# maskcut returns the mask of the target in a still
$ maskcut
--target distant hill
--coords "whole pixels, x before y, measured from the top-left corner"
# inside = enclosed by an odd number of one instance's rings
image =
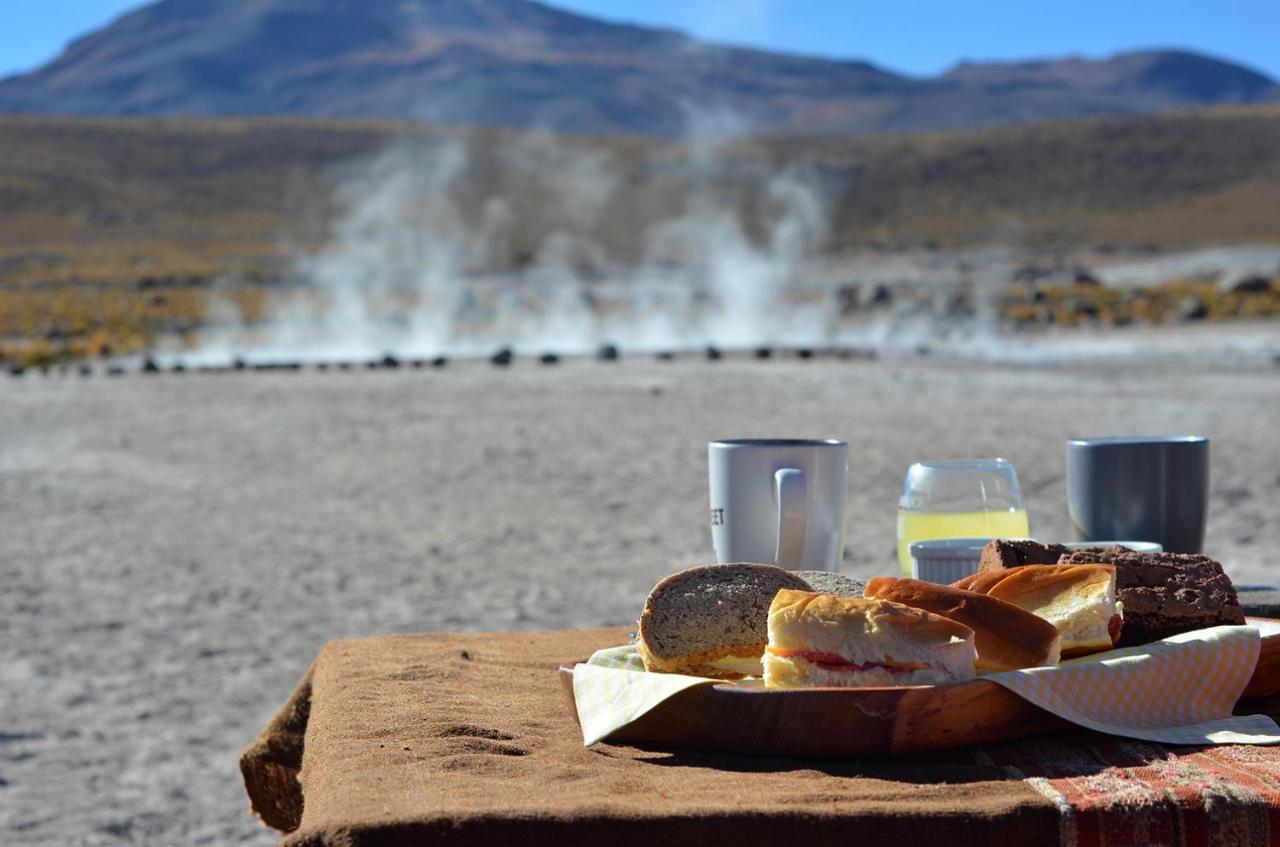
[[[263,115],[386,118],[440,124],[464,124],[674,137],[705,121],[700,115],[733,116],[728,126],[766,132],[844,133],[943,130],[1096,115],[1144,114],[1186,107],[1280,101],[1280,86],[1266,76],[1226,61],[1174,49],[1129,53],[1098,61],[1075,59],[1005,64],[964,64],[933,80],[902,76],[860,61],[839,61],[709,44],[675,31],[604,22],[525,0],[164,0],[141,8],[76,41],[46,67],[0,81],[0,111],[105,115],[241,116]]]
[[[415,174],[449,168],[459,148],[474,165],[447,192],[466,218],[462,231],[482,231],[494,197],[501,197],[511,226],[470,269],[517,269],[568,232],[587,238],[607,263],[626,263],[648,256],[649,235],[706,206],[706,191],[718,191],[713,209],[737,213],[747,231],[776,208],[769,193],[776,176],[798,169],[827,199],[827,238],[819,246],[838,268],[840,255],[938,248],[1009,246],[1061,257],[1082,248],[1100,253],[1143,253],[1215,245],[1280,243],[1280,108],[1254,106],[1146,117],[1096,118],[1022,126],[908,135],[798,136],[736,141],[710,154],[704,148],[651,139],[538,134],[488,128],[447,128],[369,120],[298,118],[209,119],[0,116],[0,361],[50,362],[100,351],[144,350],[155,336],[192,333],[211,318],[207,294],[215,283],[249,321],[264,316],[269,294],[296,280],[294,261],[353,234],[343,209],[401,185],[417,193]],[[552,150],[565,170],[549,178],[539,169],[504,170],[500,162]],[[573,214],[602,199],[576,180],[605,174],[614,187],[601,211]],[[547,191],[579,200],[548,203]]]
[[[810,169],[831,200],[828,251],[1006,244],[1047,249],[1089,247],[1176,249],[1219,244],[1280,243],[1280,218],[1274,211],[1280,193],[1280,107],[1249,107],[1154,117],[1092,119],[941,134],[791,137],[734,143],[720,153],[721,160],[751,176],[735,181],[745,185],[795,164]],[[125,282],[153,273],[209,275],[246,268],[259,275],[295,251],[311,250],[328,238],[336,189],[362,160],[393,147],[457,138],[475,157],[496,156],[522,133],[487,129],[465,130],[371,121],[303,119],[143,119],[0,116],[0,286],[52,282]],[[564,136],[557,141],[601,162],[627,188],[610,200],[610,214],[593,223],[592,236],[620,262],[636,255],[646,223],[679,215],[688,194],[673,163],[689,154],[682,145],[642,139]],[[547,237],[542,228],[563,225],[532,209],[514,208],[525,241],[511,244],[512,257]],[[479,177],[466,181],[457,198],[467,208],[479,208],[488,191],[537,202],[521,185],[489,186]]]

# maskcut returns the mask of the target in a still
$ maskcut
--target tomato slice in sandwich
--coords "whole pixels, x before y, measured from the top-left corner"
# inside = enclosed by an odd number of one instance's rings
[[[892,672],[906,672],[931,668],[928,664],[917,662],[894,663],[873,661],[860,663],[850,662],[835,654],[820,652],[781,648],[769,646],[767,652],[780,658],[799,658],[828,670],[841,671],[863,671],[877,668]]]

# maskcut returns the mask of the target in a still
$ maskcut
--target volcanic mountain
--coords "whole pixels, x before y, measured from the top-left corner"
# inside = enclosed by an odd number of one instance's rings
[[[71,43],[59,57],[32,72],[0,80],[0,111],[127,115],[306,115],[395,118],[423,122],[674,136],[691,128],[816,133],[940,130],[1081,116],[1149,113],[1184,107],[1280,100],[1280,86],[1264,75],[1228,62],[1184,51],[1158,50],[1122,54],[1103,60],[1070,59],[1021,63],[963,64],[936,78],[912,78],[860,61],[840,61],[706,43],[675,31],[606,22],[526,0],[159,0]]]

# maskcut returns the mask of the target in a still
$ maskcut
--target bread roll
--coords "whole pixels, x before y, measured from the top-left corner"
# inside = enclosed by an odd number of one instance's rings
[[[953,584],[956,588],[982,593],[1011,603],[1052,623],[1061,634],[1061,657],[1068,658],[1111,649],[1119,638],[1123,615],[1122,605],[1116,602],[1115,567],[1099,564],[1033,565],[977,573]]]
[[[874,686],[935,684],[972,679],[976,657],[972,629],[953,621],[921,610],[874,598],[854,598],[782,589],[773,600],[768,614],[768,644],[764,657],[764,679],[768,687],[824,686]]]
[[[977,656],[976,668],[980,671],[999,671],[1058,664],[1060,649],[1059,631],[1053,624],[1034,614],[1005,601],[984,594],[912,579],[878,577],[870,580],[865,591],[866,596],[888,600],[931,612],[967,626],[974,631]]]

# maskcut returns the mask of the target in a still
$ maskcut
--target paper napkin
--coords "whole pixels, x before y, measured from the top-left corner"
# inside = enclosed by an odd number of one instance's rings
[[[994,673],[980,677],[999,684],[1041,708],[1075,724],[1109,734],[1172,744],[1280,744],[1280,727],[1266,715],[1232,716],[1232,709],[1251,678],[1260,650],[1260,632],[1251,626],[1222,626],[1178,635],[1151,644],[1115,650],[1064,662],[1056,667]],[[574,670],[574,696],[585,745],[591,746],[686,688],[700,685],[737,684],[700,677],[646,672],[633,646],[601,649]]]

